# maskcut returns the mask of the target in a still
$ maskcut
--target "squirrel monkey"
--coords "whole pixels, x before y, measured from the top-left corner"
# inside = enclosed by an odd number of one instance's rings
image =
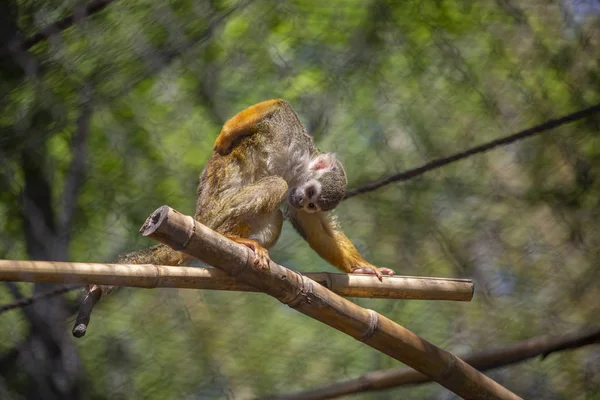
[[[344,272],[374,274],[381,280],[382,274],[393,275],[392,269],[375,267],[362,258],[355,247],[339,228],[334,218],[329,213],[344,197],[347,181],[343,166],[332,153],[321,153],[289,104],[282,100],[268,100],[245,109],[226,122],[216,140],[213,153],[200,177],[195,218],[200,222],[236,242],[251,248],[255,254],[254,265],[259,268],[268,268],[269,255],[266,249],[275,244],[280,234],[284,218],[280,206],[286,202],[286,217],[298,232],[321,257]],[[118,262],[135,264],[146,263],[169,265],[177,265],[187,262],[191,257],[183,253],[175,251],[164,245],[156,246],[121,257]]]
[[[298,232],[321,257],[344,272],[374,274],[382,281],[382,275],[394,275],[394,270],[374,266],[363,259],[355,247],[339,228],[333,216],[329,212],[344,198],[347,181],[343,166],[332,153],[321,153],[289,104],[282,100],[268,100],[245,109],[226,122],[215,142],[213,154],[202,172],[197,192],[196,220],[236,242],[245,245],[254,251],[254,265],[258,268],[268,268],[269,258],[267,250],[278,240],[282,227],[284,216],[280,208],[284,203],[286,217]],[[125,264],[181,265],[193,258],[162,244],[119,257],[117,262]],[[79,338],[85,333],[91,309],[99,298],[91,293],[107,294],[115,288],[110,286],[89,285],[87,297],[83,300],[73,333]]]

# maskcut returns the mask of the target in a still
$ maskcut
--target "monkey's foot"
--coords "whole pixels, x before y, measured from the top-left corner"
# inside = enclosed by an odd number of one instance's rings
[[[241,244],[251,249],[254,253],[254,257],[253,266],[257,269],[268,269],[270,260],[269,255],[267,250],[256,241],[251,239],[241,238],[230,238],[230,239],[237,243]]]
[[[382,275],[393,276],[395,272],[392,270],[388,268],[380,268],[372,266],[370,267],[362,267],[352,270],[352,273],[361,274],[371,274],[376,275],[379,280],[382,281]]]

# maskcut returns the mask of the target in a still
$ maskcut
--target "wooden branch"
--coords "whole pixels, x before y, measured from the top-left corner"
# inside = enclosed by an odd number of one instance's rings
[[[23,297],[12,302],[4,305],[0,306],[0,314],[13,309],[25,307],[43,299],[54,297],[80,288],[79,286],[62,286],[49,290],[37,293],[31,296],[27,297]]]
[[[160,266],[145,264],[136,265],[128,264],[104,264],[34,261],[0,260],[0,281],[16,281],[73,284],[89,284],[127,286],[150,288],[169,287],[217,290],[248,291],[255,292],[259,290],[232,277],[217,269],[211,268]],[[467,279],[453,279],[397,276],[384,278],[380,283],[374,275],[358,275],[320,272],[303,274],[341,296],[352,297],[400,299],[471,301],[473,293],[473,282]]]
[[[102,10],[115,0],[93,0],[88,4],[78,8],[71,14],[45,27],[39,31],[25,39],[15,38],[5,47],[0,50],[0,57],[4,57],[12,52],[26,50],[56,34],[57,34],[89,16]]]
[[[74,216],[77,208],[77,199],[86,176],[86,166],[87,144],[89,139],[91,128],[91,121],[93,112],[92,101],[92,95],[93,89],[91,83],[85,81],[80,90],[80,112],[76,124],[77,128],[73,135],[71,142],[71,149],[72,159],[69,167],[69,171],[63,188],[62,205],[62,212],[59,216],[58,221],[58,230],[60,238],[67,243],[70,241]]]
[[[88,325],[90,321],[91,316],[91,312],[96,303],[99,301],[102,295],[102,290],[99,286],[95,285],[86,293],[84,298],[82,299],[79,310],[78,315],[73,328],[72,331],[73,336],[80,338],[86,334]]]
[[[544,357],[553,352],[577,348],[591,344],[600,343],[600,327],[596,328],[559,336],[544,336],[525,340],[503,347],[476,352],[465,356],[463,360],[478,370],[486,370],[500,367],[520,362],[530,358],[540,356]],[[266,397],[261,400],[319,400],[330,399],[348,395],[391,388],[401,386],[432,382],[428,377],[410,368],[399,368],[390,370],[370,372],[357,378],[339,382],[316,389],[286,395]]]
[[[519,397],[448,352],[437,347],[385,317],[372,310],[365,309],[339,296],[308,278],[270,261],[268,269],[256,270],[253,266],[254,255],[250,249],[233,242],[196,221],[192,217],[181,214],[167,206],[162,206],[150,216],[140,230],[143,235],[157,240],[225,271],[240,281],[255,287],[293,308],[338,330],[416,369],[462,397],[472,399],[521,399]]]

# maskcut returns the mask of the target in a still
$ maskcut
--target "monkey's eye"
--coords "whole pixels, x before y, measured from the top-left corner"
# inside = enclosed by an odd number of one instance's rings
[[[309,198],[312,198],[315,194],[316,191],[314,187],[310,187],[308,188],[306,193]],[[314,203],[313,206],[314,208]]]
[[[308,206],[308,208],[312,210],[316,209],[316,207],[314,203],[309,203]]]

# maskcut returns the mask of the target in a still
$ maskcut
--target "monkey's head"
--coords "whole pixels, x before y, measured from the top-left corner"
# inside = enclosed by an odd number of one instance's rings
[[[347,182],[345,170],[333,153],[325,153],[319,155],[311,161],[308,168],[310,172],[308,180],[299,186],[290,189],[288,196],[288,202],[292,207],[303,210],[310,213],[314,213],[322,211],[328,211],[334,209],[344,197],[346,190]]]

